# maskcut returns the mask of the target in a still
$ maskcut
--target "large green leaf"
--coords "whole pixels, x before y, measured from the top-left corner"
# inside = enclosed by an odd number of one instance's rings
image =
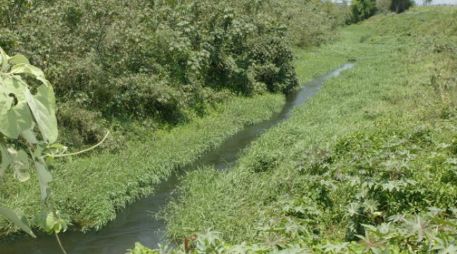
[[[51,212],[47,214],[45,221],[45,231],[49,233],[56,234],[67,231],[67,223],[60,216],[60,215],[58,211],[55,212]]]
[[[36,136],[35,132],[33,131],[33,127],[30,129],[25,130],[19,135],[29,144],[34,145],[39,143]]]
[[[36,237],[30,228],[25,221],[26,220],[22,218],[13,210],[4,206],[0,205],[0,214],[12,222],[17,226],[27,233],[33,237]]]
[[[11,107],[14,101],[13,97],[9,96],[5,89],[3,87],[1,81],[0,82],[0,114],[6,114],[7,112]]]
[[[6,72],[8,68],[9,65],[8,64],[9,56],[5,53],[3,49],[0,48],[0,68],[2,72]]]
[[[45,86],[50,86],[50,82],[46,79],[44,74],[42,70],[32,65],[24,63],[20,64],[14,65],[11,69],[10,73],[13,74],[24,74],[29,75],[42,82]]]
[[[1,91],[6,95],[17,102],[18,103],[25,102],[25,93],[28,89],[28,85],[22,80],[20,76],[14,76],[14,77],[6,75],[1,77]]]
[[[25,130],[33,128],[33,118],[29,108],[26,103],[20,103],[13,107],[5,113],[0,114],[0,132],[9,138],[13,139],[17,139],[20,134]]]
[[[6,148],[0,144],[0,153],[1,157],[0,168],[0,176],[1,178],[4,174],[6,170],[10,165],[12,163],[12,159]]]
[[[18,54],[14,56],[9,59],[9,63],[13,65],[22,64],[30,64],[29,60],[23,55],[22,54]]]
[[[9,138],[17,139],[20,133],[27,129],[31,129],[33,126],[33,118],[25,98],[25,93],[29,91],[25,82],[19,77],[2,76],[2,81],[0,89],[0,103],[5,104],[5,108],[0,110],[0,132]]]
[[[39,179],[41,193],[41,197],[43,201],[46,200],[47,196],[48,196],[49,182],[53,181],[52,180],[52,176],[50,173],[47,169],[45,164],[41,162],[37,161],[35,161],[35,166],[37,170]]]
[[[27,154],[24,150],[15,151],[14,149],[10,148],[9,147],[8,151],[13,159],[12,166],[14,172],[14,176],[21,182],[24,182],[29,180],[30,179],[30,175],[29,171],[30,167],[29,158]]]
[[[53,143],[57,140],[58,134],[57,121],[55,115],[56,107],[55,103],[55,99],[53,90],[51,86],[42,85],[38,87],[36,95],[34,96],[28,91],[26,91],[26,98],[29,106],[44,140],[49,143]]]

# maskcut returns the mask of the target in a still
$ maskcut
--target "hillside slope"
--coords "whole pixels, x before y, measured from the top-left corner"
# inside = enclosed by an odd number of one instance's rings
[[[317,96],[297,110],[291,119],[268,132],[251,146],[231,172],[217,172],[212,169],[202,169],[187,176],[181,189],[181,195],[167,210],[170,238],[179,239],[210,229],[221,233],[200,234],[197,238],[197,248],[269,252],[283,250],[300,252],[308,251],[334,253],[380,251],[397,253],[410,252],[448,251],[456,248],[457,152],[457,8],[443,7],[414,8],[400,15],[379,15],[357,25],[350,26],[341,31],[341,38],[333,43],[313,50],[297,51],[296,67],[301,80],[308,80],[317,73],[327,71],[347,61],[356,60],[355,68],[328,82]],[[234,245],[243,241],[249,244]]]

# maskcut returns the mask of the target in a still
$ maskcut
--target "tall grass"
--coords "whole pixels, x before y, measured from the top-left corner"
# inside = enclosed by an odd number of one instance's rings
[[[447,161],[456,157],[455,143],[457,118],[455,97],[457,61],[456,57],[457,35],[455,23],[457,10],[450,8],[416,8],[397,16],[377,16],[365,22],[344,29],[339,40],[334,43],[306,51],[299,51],[296,63],[299,79],[308,81],[317,73],[322,73],[348,60],[356,60],[355,68],[330,81],[313,99],[299,108],[289,120],[272,129],[254,143],[241,158],[238,165],[230,172],[216,172],[212,169],[202,169],[186,176],[179,197],[166,209],[170,238],[177,239],[210,229],[220,232],[223,239],[231,243],[257,243],[269,250],[285,249],[293,246],[323,251],[326,241],[350,241],[365,233],[363,224],[379,225],[393,215],[414,212],[425,213],[432,206],[446,210],[455,206],[457,178],[444,177],[452,171]]]
[[[165,179],[174,171],[196,160],[206,152],[221,144],[225,139],[245,126],[267,119],[274,113],[279,111],[284,103],[284,97],[280,95],[267,94],[248,98],[241,98],[235,97],[211,109],[209,114],[201,118],[196,117],[192,122],[167,130],[162,130],[148,135],[142,140],[128,142],[123,149],[115,153],[104,151],[89,157],[72,159],[66,162],[59,161],[54,163],[53,173],[55,181],[51,183],[52,193],[52,199],[57,209],[67,216],[74,225],[86,230],[93,228],[99,228],[115,218],[117,210],[139,198],[153,193],[155,185]],[[18,186],[11,177],[6,177],[0,186],[0,202],[23,211],[28,215],[36,215],[40,212],[39,189],[35,181],[29,181]],[[0,235],[8,234],[18,230],[2,218],[0,222]]]

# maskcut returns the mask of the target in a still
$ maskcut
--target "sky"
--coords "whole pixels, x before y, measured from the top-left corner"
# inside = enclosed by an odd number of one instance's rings
[[[457,0],[432,0],[432,4],[453,4],[457,5]],[[415,0],[417,4],[422,4],[423,2],[423,0]]]
[[[432,0],[432,5],[448,4],[452,4],[457,5],[457,0]],[[418,5],[422,5],[422,4],[424,0],[415,0],[415,1]],[[344,0],[332,0],[335,2],[343,2]],[[346,0],[348,2],[350,2],[350,0]]]

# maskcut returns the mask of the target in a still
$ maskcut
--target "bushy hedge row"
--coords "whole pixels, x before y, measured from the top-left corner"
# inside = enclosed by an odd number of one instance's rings
[[[414,0],[352,0],[351,10],[352,16],[350,20],[353,23],[355,23],[366,19],[378,13],[382,13],[391,12],[399,13],[403,12],[407,10],[414,5]]]
[[[59,112],[60,120],[66,129],[85,127],[78,123],[84,122],[92,126],[102,125],[102,118],[142,119],[151,117],[157,120],[174,123],[184,120],[189,111],[204,112],[206,104],[222,100],[229,94],[251,95],[266,92],[286,92],[297,85],[288,38],[303,32],[306,38],[294,38],[291,43],[306,45],[325,41],[325,34],[336,25],[338,12],[329,5],[325,5],[318,1],[285,3],[279,4],[274,1],[250,1],[246,0],[228,1],[205,0],[201,1],[167,1],[155,0],[145,1],[135,0],[126,2],[118,0],[90,1],[0,0],[0,22],[0,46],[11,52],[20,52],[31,58],[32,63],[44,69],[54,86],[62,107],[72,109]],[[293,31],[286,29],[287,19],[281,14],[284,9],[294,19],[321,21],[321,26],[295,27]],[[102,136],[91,128],[78,129],[80,141],[92,143]],[[299,13],[291,11],[298,9],[304,10]]]
[[[289,44],[302,45],[313,45],[325,41],[333,28],[343,20],[344,11],[332,4],[315,1],[251,1],[247,0],[227,1],[204,0],[194,1],[135,0],[126,2],[118,0],[90,1],[0,0],[0,46],[13,53],[20,52],[32,58],[32,63],[44,69],[54,86],[62,108],[71,110],[62,110],[59,114],[60,122],[66,133],[65,137],[72,136],[70,144],[93,143],[102,137],[100,127],[109,125],[104,119],[153,119],[160,122],[174,123],[184,120],[189,111],[204,113],[205,105],[225,99],[229,94],[250,95],[265,92],[287,92],[297,84]]]

